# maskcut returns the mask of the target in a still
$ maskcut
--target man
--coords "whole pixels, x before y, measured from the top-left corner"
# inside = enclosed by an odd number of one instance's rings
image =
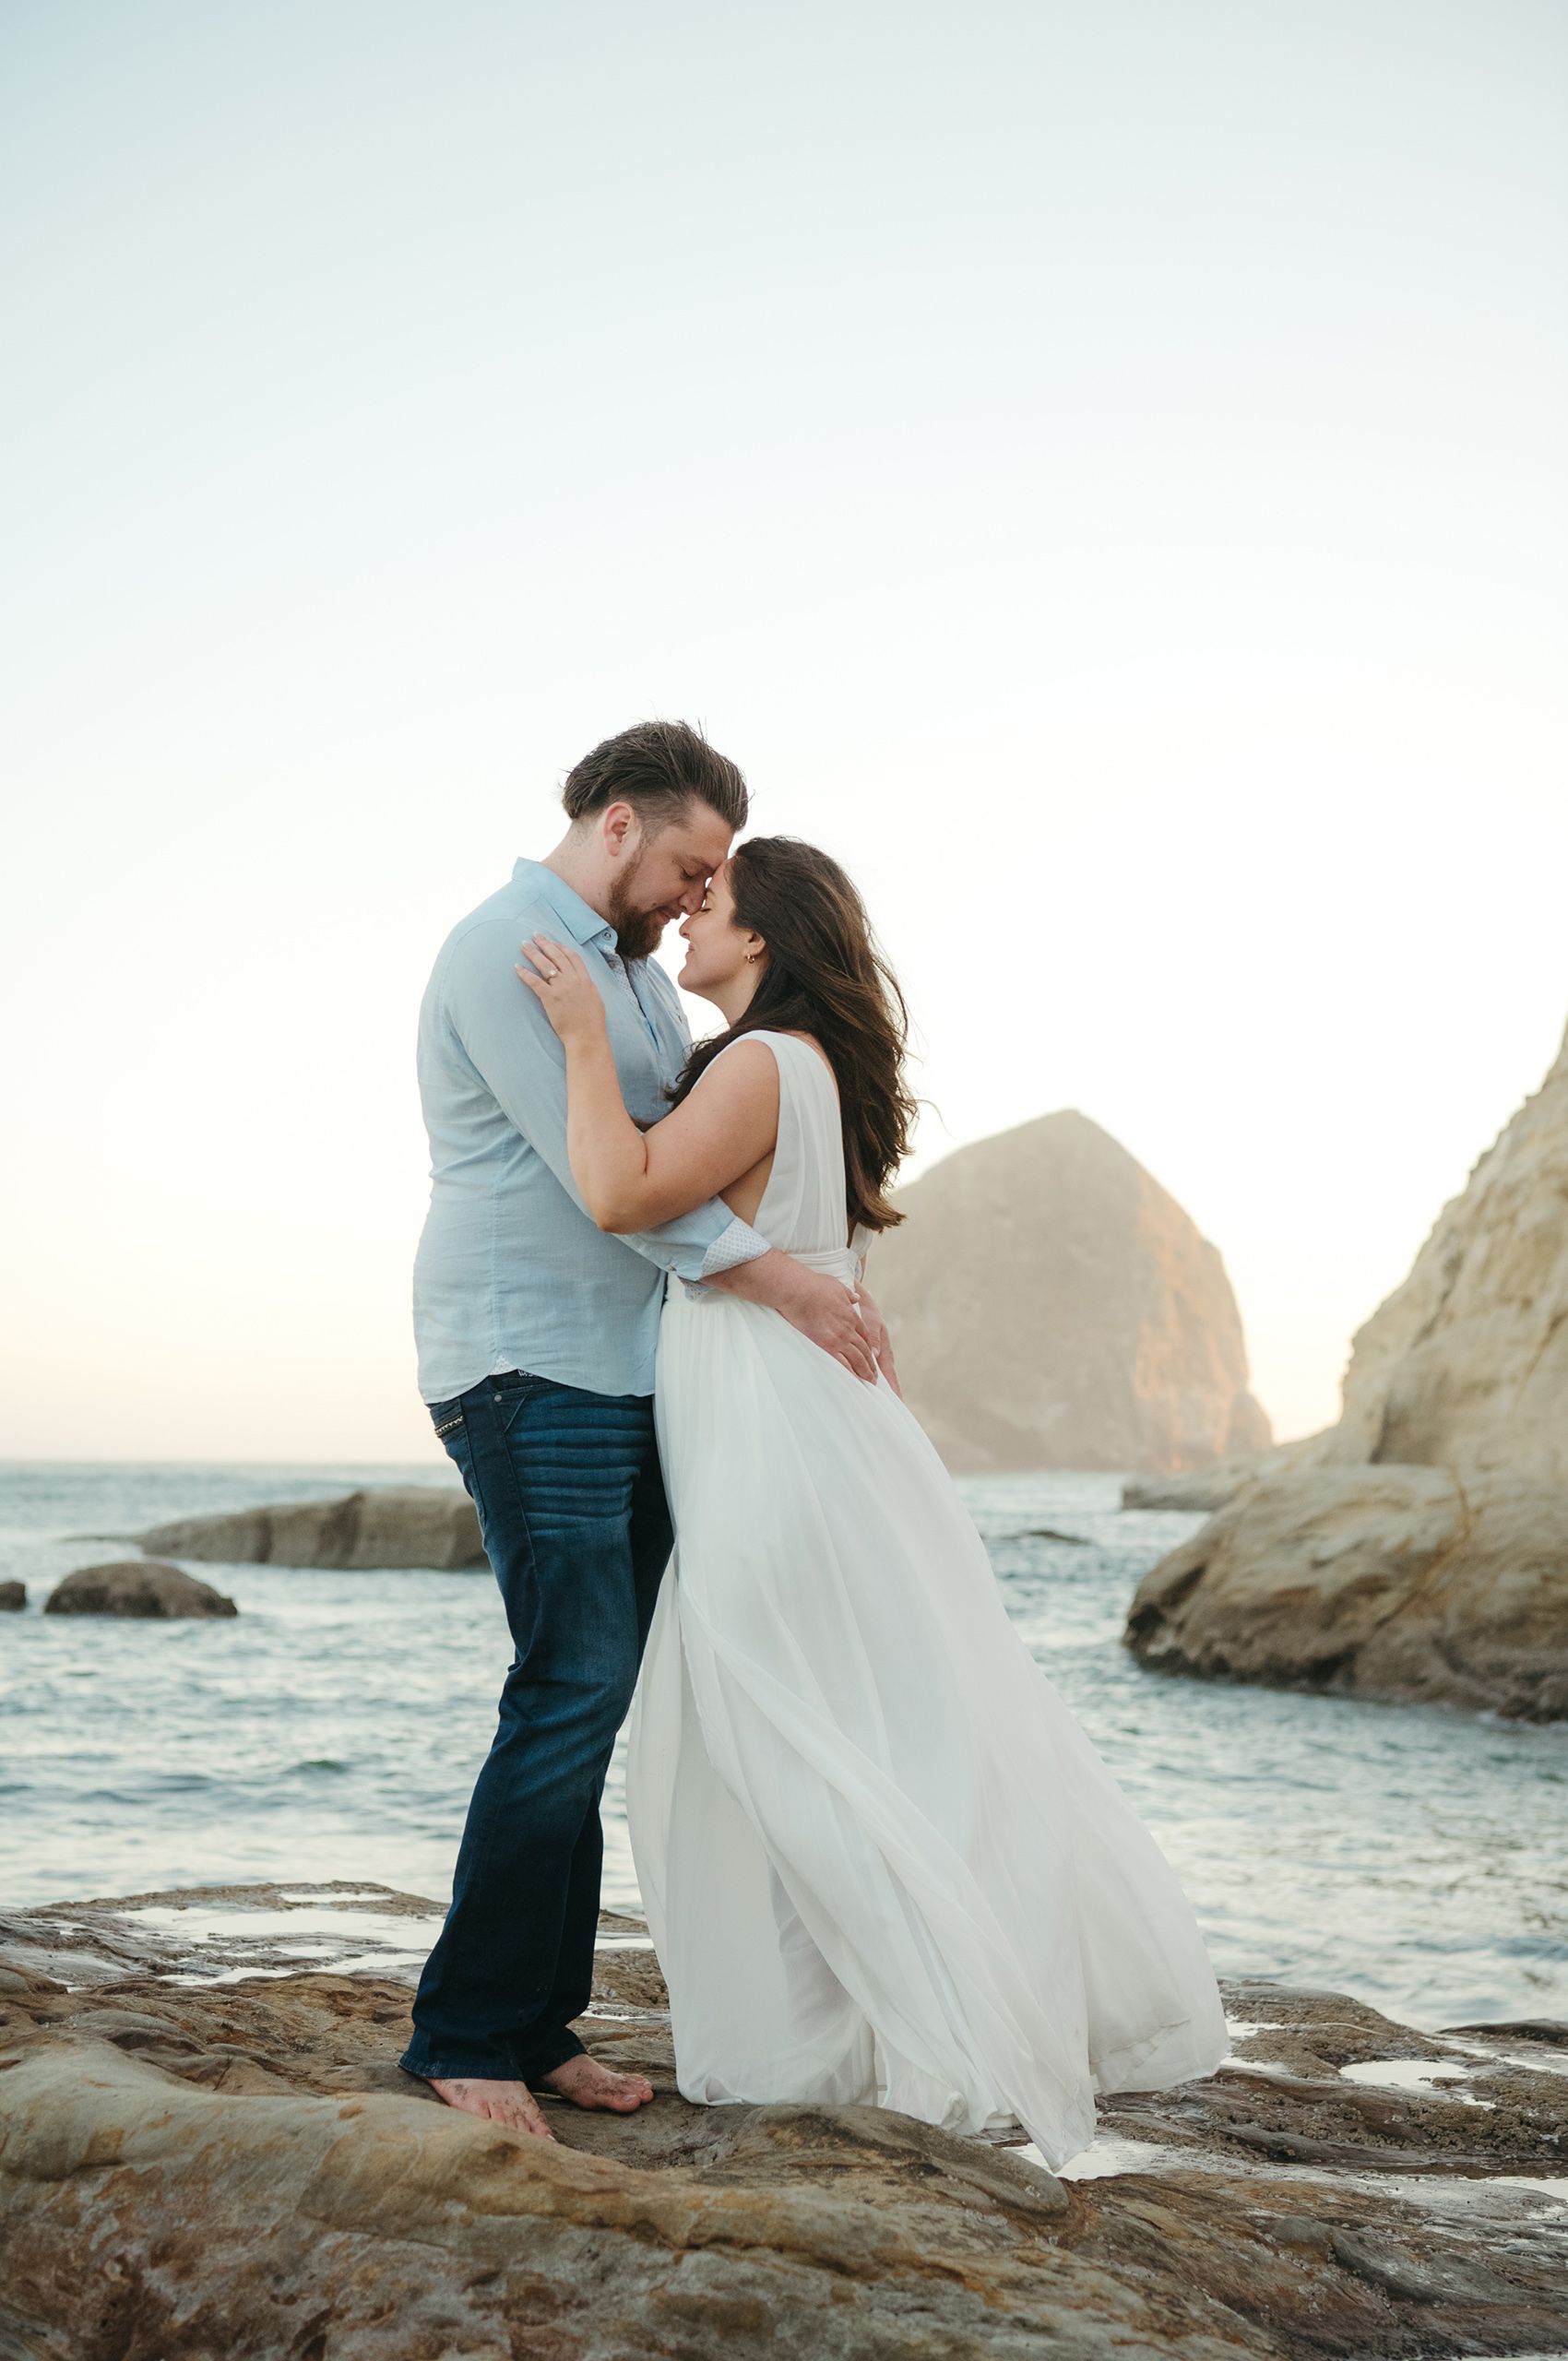
[[[541,1009],[516,975],[519,949],[538,931],[577,943],[600,987],[626,1104],[641,1123],[659,1120],[690,1043],[675,987],[650,957],[667,923],[695,909],[748,812],[741,772],[684,723],[647,723],[602,742],[571,771],[563,792],[568,832],[542,862],[518,860],[510,882],[459,923],[440,951],[421,1010],[418,1074],[432,1152],[433,1196],[416,1262],[414,1300],[422,1395],[474,1502],[515,1642],[494,1740],[474,1789],[457,1864],[451,1906],[413,2002],[414,2036],[399,2063],[455,2106],[552,2138],[529,2084],[585,2106],[631,2111],[654,2096],[649,2082],[593,2060],[570,2025],[589,1999],[601,1865],[600,1794],[614,1739],[627,1711],[672,1536],[652,1429],[655,1349],[667,1276],[730,1289],[773,1308],[867,1381],[884,1332],[867,1298],[863,1323],[849,1288],[781,1255],[719,1201],[636,1237],[602,1234],[582,1205],[568,1166],[564,1055]]]

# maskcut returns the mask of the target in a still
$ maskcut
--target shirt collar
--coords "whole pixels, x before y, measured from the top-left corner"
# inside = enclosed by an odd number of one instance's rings
[[[548,905],[574,940],[581,946],[597,945],[605,951],[613,951],[617,937],[614,926],[595,910],[558,874],[540,862],[520,857],[514,866],[513,880]]]

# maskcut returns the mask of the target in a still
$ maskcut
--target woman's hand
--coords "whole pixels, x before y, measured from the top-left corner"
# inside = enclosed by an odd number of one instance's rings
[[[529,967],[517,966],[516,973],[543,1006],[550,1025],[564,1043],[588,1040],[606,1035],[604,1003],[579,952],[537,932],[521,950]]]

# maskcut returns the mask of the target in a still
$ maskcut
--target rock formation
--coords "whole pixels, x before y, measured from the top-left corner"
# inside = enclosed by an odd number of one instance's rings
[[[1165,1668],[1348,1690],[1393,1699],[1431,1698],[1544,1719],[1568,1715],[1568,1037],[1551,1070],[1443,1211],[1407,1279],[1355,1336],[1339,1422],[1323,1435],[1229,1472],[1212,1522],[1146,1576],[1133,1602],[1125,1638],[1145,1662]]]
[[[275,1563],[291,1567],[341,1571],[414,1569],[469,1571],[486,1565],[476,1515],[468,1495],[450,1487],[379,1487],[331,1500],[266,1506],[221,1515],[196,1517],[162,1525],[135,1536],[142,1546],[187,1560],[232,1563]]]
[[[223,1618],[239,1612],[233,1600],[175,1566],[147,1559],[85,1568],[73,1572],[57,1584],[44,1604],[44,1614],[87,1614],[156,1619]]]
[[[1068,1109],[956,1150],[897,1194],[905,1224],[876,1240],[866,1276],[892,1330],[905,1396],[955,1471],[1070,1468],[1186,1469],[1269,1443],[1268,1419],[1250,1393],[1240,1318],[1219,1254],[1170,1195],[1099,1125]]]
[[[0,1611],[20,1611],[26,1608],[26,1585],[22,1581],[7,1580],[0,1583]]]
[[[207,1918],[209,1894],[144,1895],[156,1929],[126,1904],[76,1904],[18,1914],[0,1927],[0,2343],[9,2361],[428,2361],[457,2355],[564,2361],[1365,2361],[1369,2355],[1545,2351],[1562,2343],[1568,2208],[1549,2195],[1568,2123],[1567,2026],[1523,2025],[1439,2037],[1413,2034],[1349,1999],[1258,1982],[1230,1987],[1238,2055],[1209,2082],[1104,2103],[1105,2173],[1061,2179],[1016,2155],[867,2107],[687,2105],[674,2089],[665,1998],[650,1951],[627,1948],[624,1920],[600,1956],[589,2046],[654,2080],[655,2104],[628,2118],[552,2105],[552,2144],[447,2109],[394,2065],[409,2026],[406,1981],[323,1967],[232,1981],[168,1931],[184,1904]],[[353,1914],[343,1953],[362,1952],[366,1891],[253,1889],[258,1915],[339,1900]],[[381,1910],[434,1908],[382,1891]]]

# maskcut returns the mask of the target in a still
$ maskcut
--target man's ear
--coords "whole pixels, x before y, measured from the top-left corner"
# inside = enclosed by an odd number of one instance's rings
[[[601,820],[601,836],[604,847],[612,859],[618,860],[636,848],[641,835],[636,814],[630,803],[616,801],[607,807]]]

